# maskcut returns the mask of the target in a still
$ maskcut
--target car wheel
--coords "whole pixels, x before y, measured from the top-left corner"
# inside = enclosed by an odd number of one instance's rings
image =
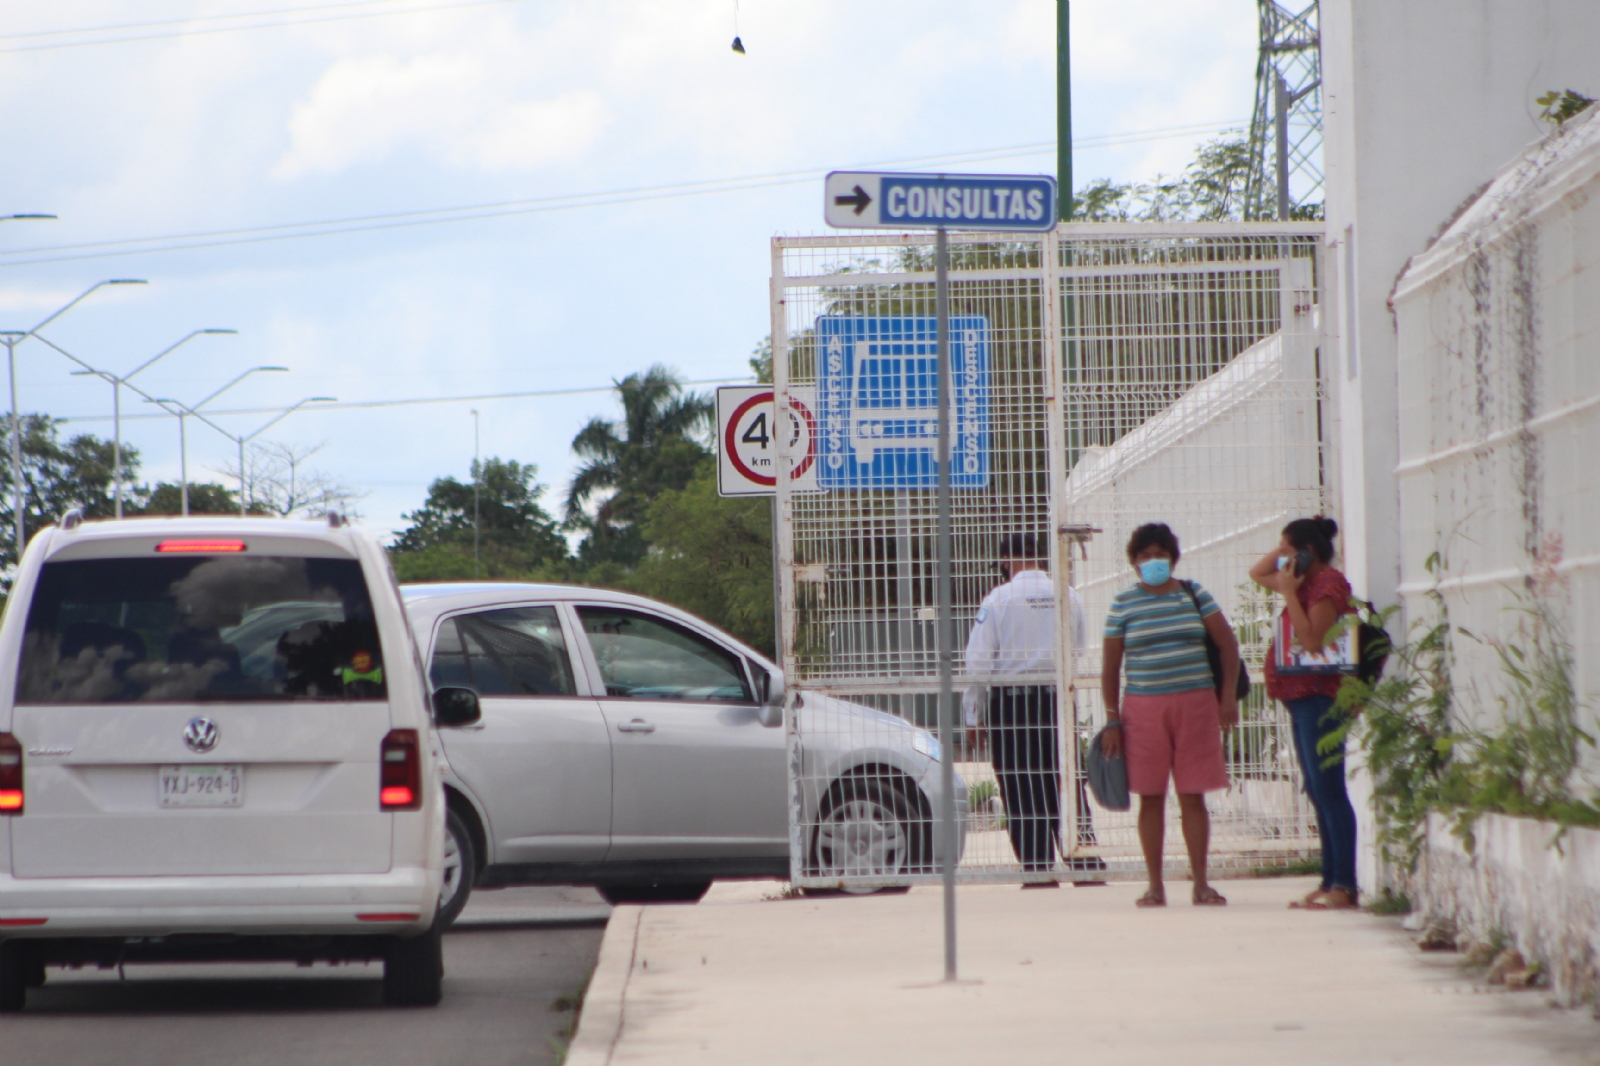
[[[389,943],[385,952],[382,997],[384,1004],[391,1006],[435,1006],[441,1001],[443,970],[441,926],[436,922],[425,934],[411,938],[396,938]]]
[[[454,809],[448,809],[447,813],[443,877],[436,925],[442,929],[454,922],[466,904],[475,882],[476,856],[472,838],[463,820]]]
[[[603,884],[595,886],[603,898],[612,905],[666,903],[696,903],[708,892],[711,885],[710,881],[691,882],[674,882],[651,884]]]
[[[925,829],[913,816],[914,806],[898,788],[884,781],[852,778],[836,782],[823,803],[813,841],[811,865],[816,876],[832,878],[899,876],[919,869],[924,863]]]
[[[18,1012],[24,1009],[29,975],[29,959],[24,953],[22,945],[16,941],[0,943],[0,1012]]]

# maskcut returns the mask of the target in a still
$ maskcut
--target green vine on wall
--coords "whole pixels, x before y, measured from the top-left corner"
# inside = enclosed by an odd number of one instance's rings
[[[1451,625],[1447,605],[1438,592],[1429,592],[1434,618],[1414,624],[1412,638],[1394,647],[1386,676],[1371,684],[1347,677],[1336,704],[1344,722],[1322,745],[1326,751],[1348,737],[1361,745],[1373,784],[1379,848],[1385,860],[1414,870],[1425,842],[1426,816],[1444,814],[1470,851],[1474,845],[1473,828],[1480,814],[1496,813],[1537,818],[1562,826],[1600,826],[1600,794],[1580,774],[1584,749],[1595,747],[1596,739],[1579,725],[1580,706],[1573,683],[1573,653],[1548,589],[1534,588],[1514,610],[1521,616],[1510,638],[1485,638]],[[1481,642],[1496,651],[1503,682],[1497,698],[1500,722],[1492,729],[1471,728],[1459,712],[1452,679],[1453,641],[1458,637]],[[1437,552],[1426,561],[1429,572],[1439,577],[1443,563]],[[1386,622],[1398,610],[1385,611]]]

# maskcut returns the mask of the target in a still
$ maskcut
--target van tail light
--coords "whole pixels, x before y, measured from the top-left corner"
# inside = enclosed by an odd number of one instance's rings
[[[396,729],[390,731],[382,741],[380,756],[380,809],[387,811],[421,809],[421,756],[418,730]]]
[[[24,809],[23,749],[17,738],[10,733],[0,733],[0,815],[11,816],[21,815]]]

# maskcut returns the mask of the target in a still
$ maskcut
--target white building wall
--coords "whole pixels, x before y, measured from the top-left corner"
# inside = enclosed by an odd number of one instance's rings
[[[1400,418],[1397,337],[1389,297],[1409,258],[1422,252],[1465,202],[1513,155],[1544,132],[1533,99],[1552,88],[1570,88],[1600,97],[1600,3],[1595,0],[1321,0],[1327,234],[1325,322],[1337,364],[1327,366],[1340,440],[1338,465],[1345,568],[1357,593],[1382,605],[1397,603],[1402,557],[1397,480]],[[1365,886],[1377,883],[1371,817],[1363,815],[1360,879]],[[1360,795],[1366,779],[1357,774],[1352,783],[1358,811],[1370,811]]]

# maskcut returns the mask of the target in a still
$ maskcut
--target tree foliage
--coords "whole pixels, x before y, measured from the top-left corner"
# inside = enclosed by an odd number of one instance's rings
[[[1235,221],[1244,219],[1246,188],[1251,162],[1249,141],[1246,137],[1226,136],[1198,145],[1194,158],[1181,175],[1174,177],[1159,175],[1149,182],[1116,183],[1104,177],[1091,182],[1075,193],[1074,218],[1083,221],[1105,222],[1118,221],[1159,222],[1190,221]],[[1296,220],[1321,219],[1322,204],[1301,204],[1292,209]]]
[[[586,570],[597,566],[630,567],[642,560],[649,546],[641,525],[652,502],[663,492],[683,489],[710,453],[705,441],[713,412],[712,400],[707,395],[684,392],[679,377],[664,366],[654,365],[643,373],[632,374],[615,383],[624,418],[614,422],[596,416],[574,438],[572,447],[582,462],[572,482],[565,503],[566,527],[586,533],[578,552],[579,565]]]
[[[540,579],[565,575],[569,551],[555,520],[540,502],[548,487],[537,482],[537,466],[492,457],[473,467],[469,483],[448,476],[433,481],[423,507],[402,517],[410,524],[392,544],[392,559],[401,580],[448,580],[478,577]],[[474,480],[478,486],[477,513],[481,535],[476,563],[474,557]]]
[[[651,505],[642,528],[651,550],[637,568],[621,583],[625,588],[678,605],[716,624],[769,656],[774,650],[774,619],[771,505],[766,498],[722,498],[718,493],[715,463],[707,459],[684,489],[663,491]]]

